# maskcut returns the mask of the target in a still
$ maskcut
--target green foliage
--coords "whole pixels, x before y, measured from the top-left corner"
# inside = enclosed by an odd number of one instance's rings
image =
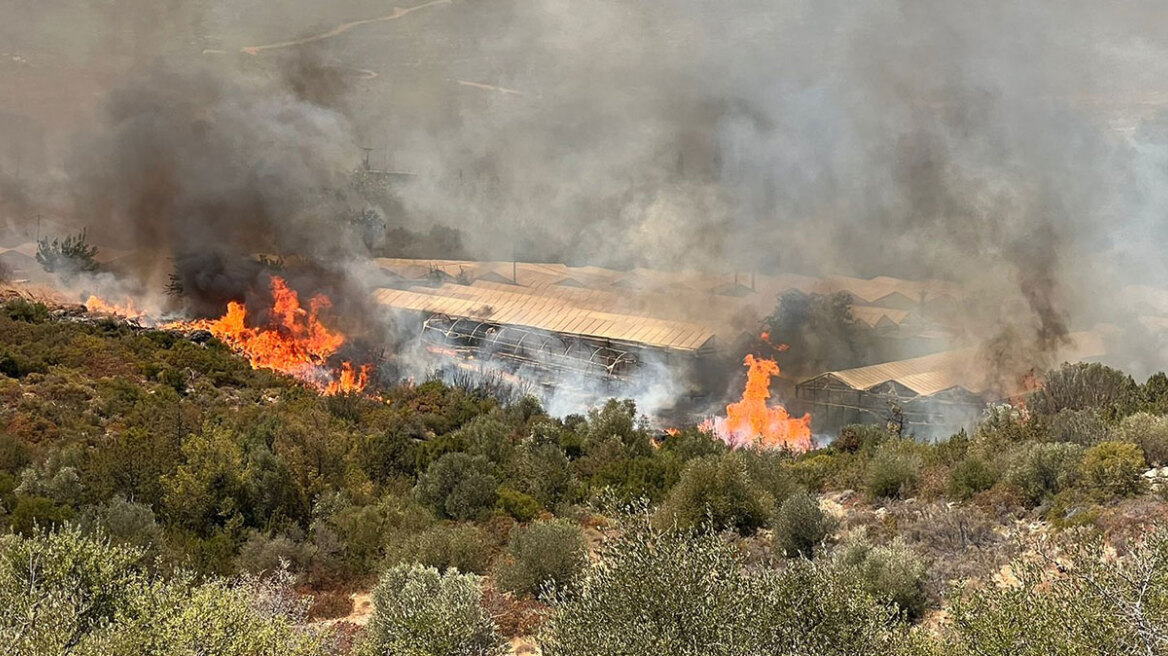
[[[250,578],[234,583],[216,580],[197,585],[187,576],[164,580],[148,572],[142,564],[143,553],[133,547],[113,544],[99,536],[86,536],[73,527],[28,538],[6,536],[0,539],[0,640],[8,653],[20,656],[139,654],[150,656],[203,653],[231,656],[257,656],[274,653],[302,656],[326,655],[331,641],[328,632],[303,626],[304,607],[291,600],[288,580],[264,581]]]
[[[586,540],[581,529],[574,524],[564,520],[537,521],[515,530],[495,571],[496,584],[503,590],[532,595],[565,593],[578,578],[586,565],[588,553]]]
[[[23,536],[32,536],[40,530],[58,527],[72,518],[75,513],[71,507],[59,504],[51,499],[40,496],[18,496],[16,505],[8,519],[13,532]]]
[[[18,298],[7,302],[2,305],[3,315],[13,321],[19,321],[38,324],[45,323],[49,318],[49,308],[43,303],[29,301],[22,298]]]
[[[1121,498],[1138,494],[1144,488],[1144,482],[1141,476],[1144,470],[1144,455],[1136,444],[1124,442],[1111,441],[1097,444],[1086,451],[1079,466],[1082,483],[1098,496],[1104,499]]]
[[[533,497],[509,487],[504,486],[498,489],[497,506],[500,510],[520,522],[525,522],[533,520],[539,512],[541,507],[538,501]]]
[[[991,488],[998,481],[998,473],[996,468],[990,460],[979,453],[971,453],[951,467],[949,474],[948,489],[951,496],[958,500],[967,500],[980,493]]]
[[[818,656],[892,653],[901,634],[890,627],[888,613],[850,579],[829,566],[802,561],[780,570],[749,574],[734,547],[714,535],[689,536],[675,531],[659,533],[637,522],[603,545],[598,562],[589,567],[576,593],[561,603],[542,636],[541,647],[546,656],[612,656],[632,654],[674,654],[680,656],[737,656],[741,654],[814,654]]]
[[[493,475],[490,463],[483,456],[473,456],[459,452],[452,452],[444,455],[434,462],[419,479],[414,492],[419,501],[428,506],[440,517],[458,520],[483,519],[495,504],[498,481]]]
[[[888,545],[876,546],[858,542],[848,545],[838,557],[840,564],[854,573],[863,589],[875,598],[895,609],[900,616],[909,621],[921,619],[928,605],[926,582],[927,568],[918,556],[902,542],[896,541]]]
[[[1129,442],[1138,445],[1143,452],[1148,464],[1155,465],[1161,465],[1168,464],[1168,417],[1154,415],[1144,412],[1139,412],[1124,418],[1113,431],[1112,439]]]
[[[837,437],[830,445],[841,452],[854,453],[862,451],[870,453],[881,443],[891,437],[885,427],[868,424],[852,424],[842,428]]]
[[[97,248],[88,244],[86,230],[74,235],[68,235],[63,239],[54,238],[51,243],[47,237],[38,241],[35,259],[47,273],[59,273],[69,276],[84,272],[93,272],[98,270],[98,264],[95,259]]]
[[[767,522],[771,502],[752,481],[743,459],[731,454],[724,456],[709,456],[693,460],[685,468],[678,483],[671,490],[656,519],[658,526],[665,528],[673,526],[683,530],[706,528],[717,531],[732,529],[749,536]]]
[[[874,498],[891,498],[907,496],[913,492],[919,482],[924,461],[919,452],[920,446],[911,440],[902,439],[889,441],[878,446],[867,468],[866,487],[869,495]]]
[[[456,524],[443,523],[437,524],[406,540],[390,557],[389,561],[399,563],[415,563],[444,572],[451,569],[466,573],[485,574],[489,569],[494,552],[492,542],[486,531],[472,524]]]
[[[1161,528],[1144,537],[1124,558],[1114,558],[1099,539],[1086,539],[1082,534],[1073,534],[1057,553],[1048,545],[1040,545],[1037,553],[1016,561],[1009,567],[1018,584],[1005,586],[985,585],[954,595],[955,602],[950,613],[952,628],[947,637],[946,652],[958,656],[1041,656],[1049,654],[1072,656],[1162,654],[1165,642],[1163,627],[1168,625],[1168,537]]]
[[[1072,484],[1084,451],[1080,445],[1057,443],[1032,443],[1021,445],[1006,456],[1006,460],[1011,463],[1005,475],[1005,480],[1019,489],[1027,502],[1033,505],[1039,504],[1049,495],[1056,494]]]
[[[781,556],[811,558],[815,552],[834,532],[837,524],[833,518],[823,511],[815,497],[807,494],[793,494],[782,503],[776,513],[774,521],[774,545],[776,553]]]
[[[1089,446],[1108,439],[1109,428],[1096,409],[1092,408],[1079,410],[1067,408],[1061,410],[1049,419],[1047,431],[1049,441],[1074,443]]]
[[[370,619],[364,638],[355,651],[360,656],[388,655],[449,656],[488,656],[505,654],[507,649],[492,620],[481,604],[482,593],[479,576],[451,571],[441,575],[436,569],[415,565],[397,565],[383,574],[373,592],[374,613]]]
[[[1117,419],[1133,411],[1140,403],[1140,388],[1129,375],[1099,363],[1068,364],[1048,373],[1041,389],[1034,393],[1031,405],[1033,410],[1040,414],[1053,415],[1065,409],[1078,410],[1095,410],[1110,419]]]

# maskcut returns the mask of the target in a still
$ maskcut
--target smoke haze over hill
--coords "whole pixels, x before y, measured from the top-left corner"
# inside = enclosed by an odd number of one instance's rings
[[[0,221],[27,232],[38,212],[61,230],[73,225],[123,247],[152,247],[191,265],[187,283],[218,289],[217,270],[201,264],[206,253],[297,252],[344,276],[365,257],[365,243],[336,219],[366,205],[344,182],[368,147],[372,166],[414,173],[376,210],[392,230],[426,234],[436,226],[457,230],[460,249],[480,258],[545,260],[608,266],[686,267],[947,279],[960,283],[976,298],[964,330],[992,359],[1031,361],[1051,352],[1072,326],[1124,320],[1126,309],[1109,290],[1128,283],[1168,284],[1159,246],[1167,236],[1168,164],[1168,22],[1158,2],[914,3],[683,0],[667,3],[602,0],[451,0],[403,12],[384,2],[225,2],[40,2],[2,0],[0,69]],[[1147,339],[1130,358],[1160,359],[1160,344]]]

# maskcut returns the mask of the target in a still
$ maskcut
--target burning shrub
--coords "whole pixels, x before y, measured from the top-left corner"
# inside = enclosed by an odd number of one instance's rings
[[[1144,470],[1144,455],[1137,445],[1126,442],[1109,441],[1100,443],[1086,451],[1079,466],[1083,484],[1096,494],[1106,499],[1137,495],[1145,485],[1141,475]]]
[[[394,654],[414,654],[500,656],[507,651],[506,644],[499,634],[496,626],[482,605],[481,579],[477,575],[452,572],[441,574],[437,570],[416,565],[397,565],[383,574],[373,592],[374,611],[363,639],[354,653],[363,656]]]
[[[1114,429],[1113,436],[1116,440],[1134,443],[1142,449],[1146,460],[1149,465],[1159,465],[1168,464],[1168,417],[1154,415],[1144,412],[1140,412],[1127,417]]]
[[[893,498],[906,496],[912,493],[919,482],[925,459],[919,453],[921,445],[906,439],[887,441],[879,446],[867,467],[866,482],[868,494],[873,498]]]
[[[507,591],[535,596],[546,592],[555,595],[564,593],[577,580],[587,563],[587,544],[583,533],[579,527],[565,520],[538,521],[515,530],[495,571],[495,581],[500,588]]]
[[[432,508],[440,517],[458,520],[478,519],[487,515],[495,504],[498,481],[492,474],[492,466],[483,456],[472,456],[458,451],[444,455],[433,463],[419,479],[415,489],[415,494],[420,502]]]
[[[1069,486],[1072,482],[1085,449],[1079,445],[1059,443],[1031,443],[1022,445],[1005,457],[1007,461],[1013,463],[1007,471],[1005,480],[1019,489],[1026,501],[1033,506],[1042,502],[1048,495],[1055,494]]]
[[[774,522],[774,547],[778,555],[786,557],[796,557],[811,558],[817,548],[827,540],[836,529],[836,520],[823,511],[815,497],[804,493],[796,493],[787,498],[778,508]]]
[[[705,527],[715,531],[733,529],[744,535],[750,535],[767,522],[768,506],[774,500],[768,500],[752,480],[742,459],[732,454],[723,457],[711,456],[693,460],[685,468],[678,483],[674,486],[658,513],[657,522],[660,527],[673,526],[686,531]]]

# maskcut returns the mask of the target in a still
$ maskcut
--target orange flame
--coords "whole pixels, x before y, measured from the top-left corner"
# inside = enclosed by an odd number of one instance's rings
[[[714,418],[703,423],[703,429],[708,430],[734,448],[757,446],[761,448],[780,448],[801,452],[809,450],[812,445],[809,413],[800,418],[792,418],[782,405],[768,406],[767,401],[770,397],[770,379],[780,373],[779,365],[773,360],[758,358],[748,354],[743,362],[749,369],[747,383],[741,400],[727,406],[725,418]]]
[[[325,394],[360,392],[367,386],[371,365],[364,365],[355,369],[351,362],[344,362],[339,370],[330,369],[327,361],[347,341],[343,334],[329,329],[319,320],[320,313],[331,306],[329,299],[321,294],[312,298],[307,309],[302,308],[297,292],[289,288],[283,279],[272,276],[271,289],[274,301],[267,326],[251,327],[247,326],[248,310],[243,303],[229,302],[226,313],[221,318],[172,323],[166,327],[188,330],[207,330],[234,350],[248,358],[253,368],[266,368],[291,375],[309,384]]]
[[[95,295],[90,295],[84,304],[88,312],[95,313],[112,315],[134,320],[146,318],[145,312],[139,310],[135,305],[133,299],[127,298],[124,303],[120,304],[107,301]]]

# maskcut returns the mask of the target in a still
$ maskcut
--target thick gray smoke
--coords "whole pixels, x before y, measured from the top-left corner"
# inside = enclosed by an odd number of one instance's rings
[[[437,243],[483,259],[540,259],[582,264],[947,279],[961,284],[973,295],[960,341],[983,346],[989,369],[1006,376],[1047,363],[1070,330],[1125,317],[1117,286],[1137,282],[1168,284],[1158,246],[1168,235],[1168,113],[1168,24],[1158,0],[1092,2],[745,0],[544,0],[438,1],[405,12],[370,0],[268,3],[245,1],[62,3],[0,0],[8,41],[30,68],[0,58],[0,80],[22,93],[2,95],[0,136],[41,169],[15,176],[12,148],[5,151],[0,189],[25,182],[0,208],[9,223],[26,221],[40,199],[71,223],[108,226],[134,241],[192,257],[192,283],[214,287],[228,265],[197,259],[207,253],[300,252],[345,272],[366,246],[336,218],[361,207],[346,180],[368,146],[373,167],[409,172],[377,209],[393,234],[431,256]],[[77,83],[78,93],[47,94],[36,80]],[[70,107],[36,117],[47,99],[64,97]],[[1139,359],[1158,357],[1161,349],[1142,340]],[[387,244],[389,253],[415,247]]]

